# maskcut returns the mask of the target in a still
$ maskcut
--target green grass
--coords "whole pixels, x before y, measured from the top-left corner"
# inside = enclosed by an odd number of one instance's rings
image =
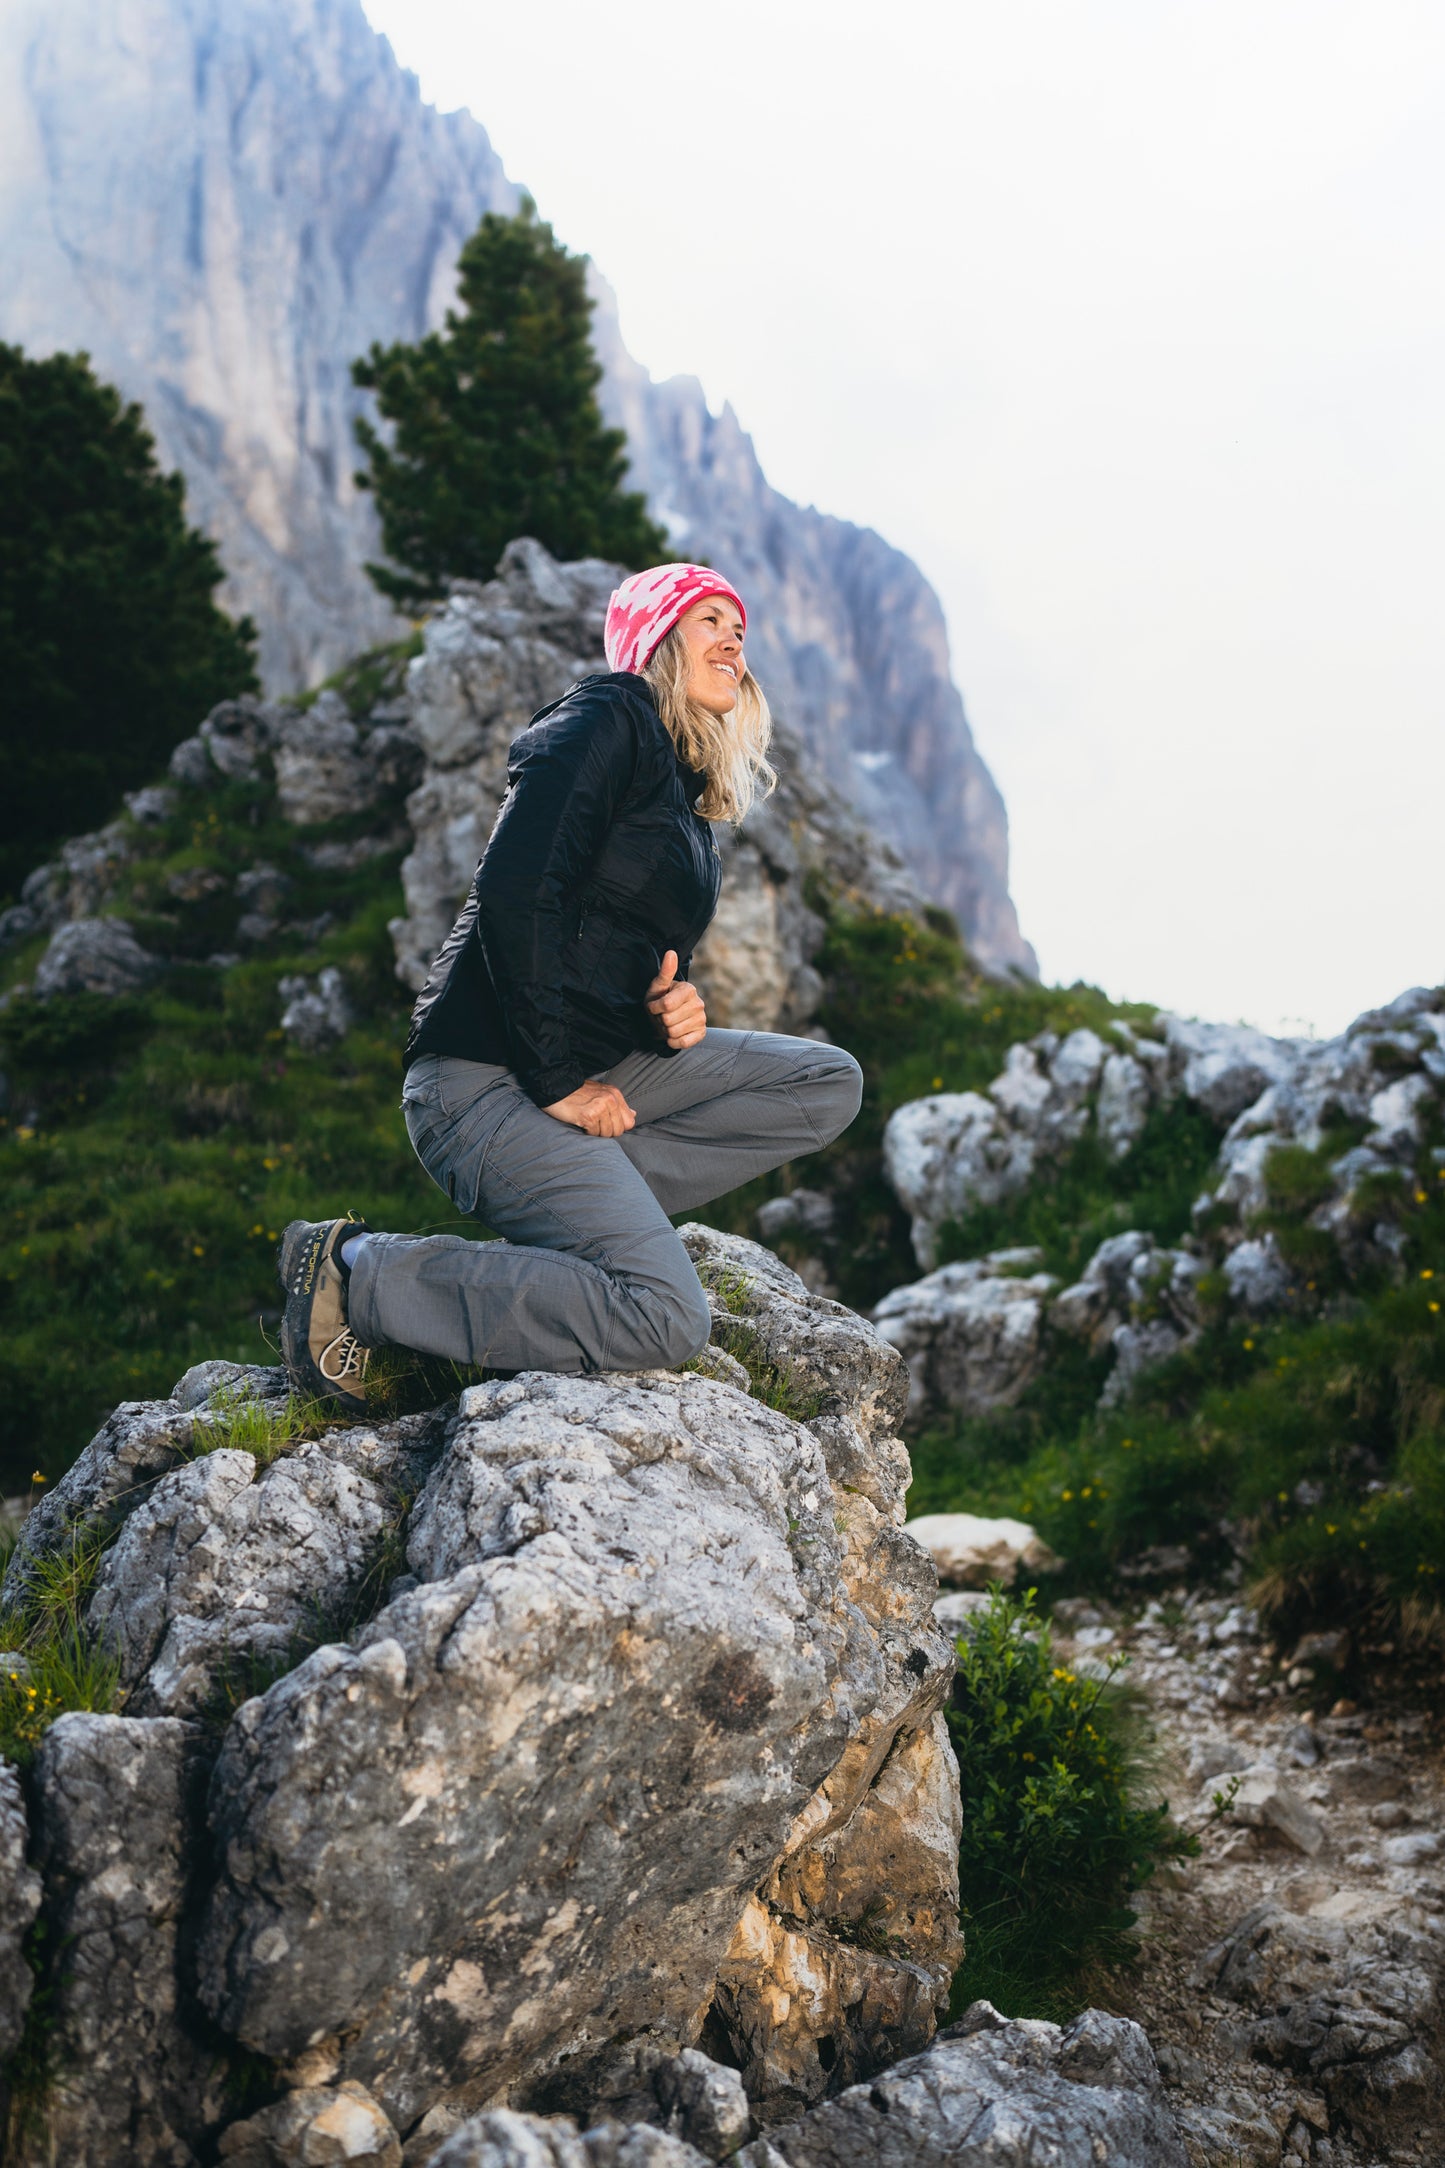
[[[960,1856],[960,1893],[967,1952],[951,1991],[953,2015],[983,1997],[1011,2016],[1063,2018],[1077,2011],[1090,1973],[1129,1961],[1135,1953],[1130,1898],[1163,1862],[1196,1852],[1198,1843],[1179,1829],[1157,1794],[1157,1750],[1140,1701],[1117,1672],[1105,1679],[1084,1678],[1054,1662],[1049,1627],[1034,1619],[1032,1591],[1017,1603],[994,1588],[988,1608],[958,1644],[959,1666],[948,1715],[966,1809]]]
[[[0,1614],[0,1646],[20,1660],[0,1667],[0,1755],[23,1768],[31,1762],[46,1732],[59,1716],[74,1710],[107,1713],[117,1708],[121,1701],[119,1660],[98,1649],[84,1618],[103,1554],[115,1531],[87,1530],[36,1562],[21,1603]]]

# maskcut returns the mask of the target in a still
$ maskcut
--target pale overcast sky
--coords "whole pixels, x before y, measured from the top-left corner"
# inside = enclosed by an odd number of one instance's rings
[[[792,0],[683,11],[671,0],[365,0],[370,17],[441,107],[468,106],[570,247],[589,252],[617,289],[627,343],[655,375],[690,372],[739,413],[773,482],[796,498],[877,528],[916,559],[941,593],[970,722],[1009,804],[1013,893],[1045,974],[1209,1016],[1329,1032],[1412,983],[1445,979],[1445,710],[1439,636],[1445,576],[1445,11],[1436,0],[898,0],[891,8]]]

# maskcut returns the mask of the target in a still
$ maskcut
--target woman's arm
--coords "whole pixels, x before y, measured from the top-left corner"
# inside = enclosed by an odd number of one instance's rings
[[[614,687],[586,688],[520,737],[513,749],[509,790],[477,876],[477,932],[505,1023],[513,1071],[533,1101],[546,1109],[566,1099],[588,1079],[571,1043],[561,992],[564,952],[576,932],[576,898],[635,773],[637,748],[634,726]]]

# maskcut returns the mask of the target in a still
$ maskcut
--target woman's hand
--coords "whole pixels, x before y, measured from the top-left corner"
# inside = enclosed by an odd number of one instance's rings
[[[589,1079],[563,1099],[548,1106],[543,1111],[554,1118],[578,1127],[590,1136],[619,1137],[635,1126],[636,1115],[618,1088]]]
[[[675,1052],[700,1044],[706,1033],[705,1008],[700,994],[690,983],[677,981],[678,953],[670,949],[663,956],[660,970],[647,990],[644,1000],[667,1047]]]

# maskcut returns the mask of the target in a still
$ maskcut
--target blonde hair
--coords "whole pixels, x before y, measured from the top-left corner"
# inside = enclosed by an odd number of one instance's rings
[[[745,665],[734,707],[722,715],[715,715],[687,695],[692,666],[685,635],[679,623],[667,634],[641,672],[655,695],[659,713],[681,759],[706,779],[696,809],[705,819],[741,822],[756,800],[770,794],[778,779],[766,756],[773,728],[767,699]]]

